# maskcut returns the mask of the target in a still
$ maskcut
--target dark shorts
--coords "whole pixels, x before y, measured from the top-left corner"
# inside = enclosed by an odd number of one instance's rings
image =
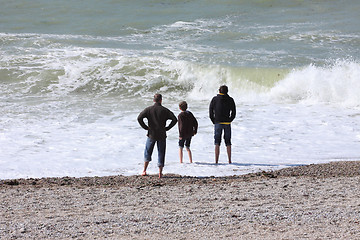
[[[180,148],[184,148],[184,144],[186,147],[186,148],[190,148],[191,141],[192,137],[185,139],[183,139],[179,140],[179,146]]]
[[[214,126],[214,140],[215,145],[220,145],[221,142],[222,132],[224,132],[224,139],[226,147],[231,145],[231,125],[229,124],[220,124],[216,123]]]

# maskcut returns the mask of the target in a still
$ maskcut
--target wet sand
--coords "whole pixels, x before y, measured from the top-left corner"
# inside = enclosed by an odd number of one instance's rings
[[[73,178],[68,177],[58,178],[26,179],[0,180],[0,239],[360,239],[360,161],[352,161],[294,167],[272,172],[265,172],[240,176],[213,178],[200,178],[172,175],[165,175],[163,179],[159,179],[155,176],[120,176]]]

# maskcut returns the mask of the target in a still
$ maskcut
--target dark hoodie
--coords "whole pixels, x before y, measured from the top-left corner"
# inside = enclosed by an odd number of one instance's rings
[[[234,100],[229,95],[225,94],[219,94],[216,96],[212,98],[209,108],[209,116],[211,120],[214,124],[217,123],[229,123],[233,121],[236,115],[236,109]]]

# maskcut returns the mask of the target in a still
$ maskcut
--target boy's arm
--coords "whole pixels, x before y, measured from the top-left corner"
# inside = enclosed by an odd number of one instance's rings
[[[231,117],[230,115],[231,122],[235,119],[236,115],[236,107],[235,102],[232,98],[232,102]]]
[[[209,108],[209,117],[211,120],[214,125],[215,123],[214,108],[214,100],[215,102],[214,98],[215,99],[214,97],[210,103]]]
[[[183,123],[181,115],[179,113],[178,120],[178,124],[179,136],[180,140],[183,136]]]
[[[198,122],[196,118],[195,118],[193,114],[192,113],[193,121],[193,128],[194,136],[197,132],[198,128]]]

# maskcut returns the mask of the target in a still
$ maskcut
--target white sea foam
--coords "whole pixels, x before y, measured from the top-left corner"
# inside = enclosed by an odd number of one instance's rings
[[[34,5],[28,1],[5,1],[0,11],[0,95],[0,178],[63,176],[87,176],[119,174],[128,175],[141,173],[146,131],[140,128],[136,120],[138,113],[151,104],[153,93],[160,92],[164,95],[164,105],[177,114],[179,101],[186,100],[199,122],[199,130],[192,142],[194,164],[178,164],[177,127],[168,132],[168,142],[165,172],[196,176],[223,176],[272,169],[299,164],[321,163],[336,160],[358,160],[360,139],[359,90],[359,66],[358,1],[350,0],[351,4],[305,1],[294,4],[282,1],[271,4],[267,1],[230,1],[225,4],[220,0],[205,5],[203,1],[176,1],[171,3],[130,1],[125,4],[115,1],[104,2],[94,1],[85,2],[69,1],[56,4],[41,0]],[[229,94],[236,100],[238,113],[233,124],[233,165],[227,165],[225,149],[221,146],[220,165],[214,165],[213,126],[208,117],[208,103],[223,83],[229,86]],[[148,173],[156,173],[156,152]],[[352,59],[337,62],[336,59]]]
[[[344,92],[345,84],[357,82],[350,70],[358,71],[358,65],[352,62],[337,64],[327,69],[311,66],[291,72],[275,83],[274,87],[261,85],[261,81],[254,79],[243,80],[241,84],[249,84],[254,87],[242,88],[228,68],[211,67],[197,71],[196,67],[189,68],[189,64],[178,62],[171,65],[179,70],[176,82],[193,85],[192,91],[188,93],[177,92],[173,89],[164,94],[164,105],[178,114],[178,100],[188,100],[190,109],[199,120],[199,132],[192,141],[194,164],[178,164],[177,127],[168,132],[167,164],[164,172],[196,176],[221,176],[273,169],[300,164],[320,163],[335,160],[353,160],[359,158],[358,151],[360,127],[358,109],[355,99],[349,94],[357,85],[347,87],[347,98],[315,98],[303,94],[303,88],[322,92],[315,79],[325,86],[333,84],[338,75],[344,75],[350,77],[340,84]],[[141,170],[146,131],[140,128],[136,121],[137,114],[146,106],[151,105],[151,93],[147,97],[135,98],[120,96],[101,96],[81,93],[77,94],[71,93],[54,97],[30,97],[14,101],[2,102],[2,108],[4,113],[1,117],[0,142],[4,147],[0,151],[1,178],[57,176],[88,176],[118,174],[128,175],[139,174]],[[221,148],[220,166],[213,165],[213,127],[208,117],[207,108],[211,97],[215,95],[219,84],[225,83],[230,86],[230,94],[236,99],[238,114],[232,125],[233,133],[233,164],[228,166],[224,147]],[[74,71],[67,71],[69,75],[61,87],[69,89],[72,77],[87,77],[83,70],[74,69]],[[315,82],[313,87],[306,81],[298,85],[296,80],[305,74]],[[155,152],[148,173],[157,173]],[[168,83],[160,83],[157,90],[162,89]],[[150,81],[150,88],[158,83]],[[186,154],[183,162],[187,162]],[[61,85],[61,79],[56,85]],[[251,100],[245,97],[252,96]]]

